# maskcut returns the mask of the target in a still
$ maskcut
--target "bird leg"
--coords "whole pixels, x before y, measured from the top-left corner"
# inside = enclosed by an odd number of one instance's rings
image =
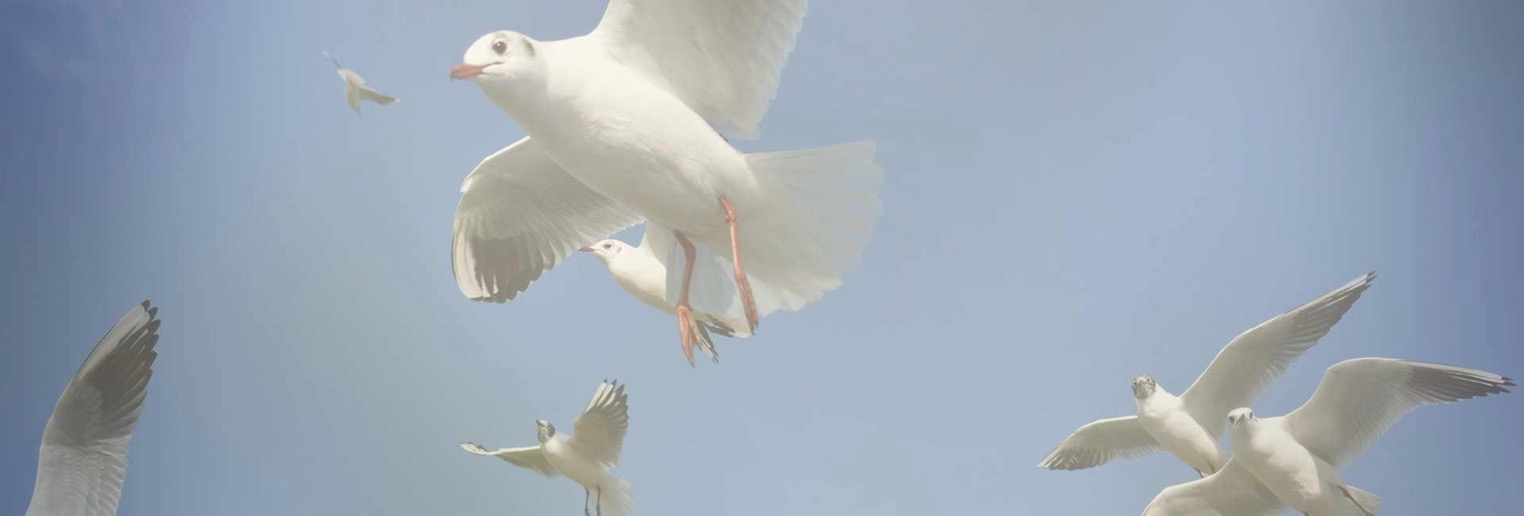
[[[584,506],[584,516],[591,516],[588,505],[589,501],[591,498],[591,492],[586,488],[584,488],[585,493]]]
[[[709,340],[708,333],[696,323],[692,308],[689,302],[689,296],[696,257],[696,251],[691,241],[679,231],[673,232],[682,248],[685,258],[684,269],[679,297],[675,311],[678,318],[682,350],[691,367],[694,366],[693,348],[703,344]],[[712,342],[708,342],[708,347],[712,347]]]
[[[595,505],[597,512],[597,516],[602,516],[601,509],[601,484],[597,488],[597,499]]]
[[[1340,485],[1339,488],[1344,495],[1366,516],[1375,516],[1374,514],[1362,506],[1354,497],[1345,486]]]
[[[726,196],[721,195],[718,199],[726,214],[726,220],[729,230],[732,247],[735,281],[741,296],[749,330],[754,333],[759,320],[753,292],[746,274],[742,265],[736,214],[730,202]]]

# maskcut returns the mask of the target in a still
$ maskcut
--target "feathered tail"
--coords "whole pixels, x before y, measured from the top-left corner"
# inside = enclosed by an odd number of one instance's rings
[[[758,184],[758,197],[737,206],[743,262],[754,292],[759,317],[778,310],[798,310],[841,285],[843,275],[856,267],[882,209],[878,195],[884,172],[874,163],[875,143],[866,141],[815,149],[745,155],[745,159]],[[727,321],[745,321],[741,304],[734,285],[733,268],[728,246],[715,250],[699,245],[690,302],[697,311],[718,315]],[[674,304],[680,289],[682,256],[680,246],[670,245],[663,254],[668,265],[668,298]]]
[[[622,479],[612,479],[612,485],[603,485],[599,504],[602,516],[626,516],[630,513],[633,506],[633,500],[630,483]]]

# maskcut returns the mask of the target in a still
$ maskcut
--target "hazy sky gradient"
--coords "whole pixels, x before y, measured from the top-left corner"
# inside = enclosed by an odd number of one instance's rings
[[[1302,403],[1330,364],[1370,355],[1436,361],[1524,376],[1524,231],[1524,101],[1524,9],[1512,1],[1197,3],[814,1],[759,140],[738,144],[745,151],[789,150],[871,138],[879,143],[885,211],[872,243],[842,289],[802,312],[770,316],[753,340],[720,342],[723,365],[686,367],[672,318],[630,299],[590,256],[575,256],[508,305],[472,304],[458,293],[449,269],[450,226],[461,180],[481,158],[522,137],[522,130],[469,83],[447,81],[447,70],[481,33],[512,28],[544,41],[586,33],[597,21],[605,0],[438,2],[37,2],[0,0],[0,237],[0,327],[6,328],[0,380],[0,515],[23,512],[31,492],[41,431],[56,398],[97,339],[138,300],[153,298],[165,322],[147,408],[133,443],[121,515],[576,514],[581,488],[459,451],[463,439],[493,447],[533,444],[537,417],[567,427],[603,377],[628,382],[632,422],[618,474],[634,483],[638,515],[1137,514],[1160,489],[1196,475],[1165,455],[1075,473],[1037,470],[1033,465],[1081,423],[1131,412],[1130,378],[1146,372],[1178,394],[1232,336],[1373,268],[1381,276],[1348,316],[1259,400],[1259,414],[1282,414]],[[1423,409],[1406,418],[1345,472],[1350,483],[1385,497],[1384,516],[1509,513],[1524,501],[1517,487],[1522,397],[1514,395]],[[351,114],[324,49],[403,103]]]

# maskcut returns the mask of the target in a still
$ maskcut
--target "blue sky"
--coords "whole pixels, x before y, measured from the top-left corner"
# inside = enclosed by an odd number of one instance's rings
[[[446,80],[447,70],[480,33],[510,28],[544,40],[583,34],[597,22],[604,0],[541,1],[184,3],[81,0],[0,4],[0,286],[0,348],[0,513],[20,513],[30,497],[40,433],[57,396],[96,340],[136,301],[153,298],[166,322],[147,409],[135,437],[120,514],[575,514],[579,488],[461,452],[455,444],[531,445],[538,417],[568,426],[602,377],[629,383],[632,424],[618,474],[634,483],[638,514],[1135,514],[1162,488],[1195,474],[1161,455],[1076,473],[1041,471],[1032,466],[1081,423],[1130,411],[1129,379],[1145,372],[1178,393],[1235,334],[1373,268],[1381,277],[1347,317],[1256,403],[1260,414],[1285,413],[1310,395],[1325,368],[1348,357],[1381,356],[1443,362],[1524,376],[1524,271],[1524,175],[1524,67],[1524,9],[1507,2],[1186,3],[821,1],[813,4],[758,140],[739,144],[746,151],[788,150],[871,138],[879,143],[885,211],[861,264],[840,290],[802,312],[772,315],[753,340],[721,342],[724,365],[691,369],[681,360],[673,320],[624,295],[591,257],[575,256],[509,305],[471,304],[456,291],[448,263],[451,220],[461,178],[482,158],[523,134],[472,85]],[[1384,515],[1503,513],[1518,507],[1520,398],[1505,396],[1421,410],[1407,417],[1345,472],[1349,482],[1385,497]],[[403,103],[353,116],[324,49]]]

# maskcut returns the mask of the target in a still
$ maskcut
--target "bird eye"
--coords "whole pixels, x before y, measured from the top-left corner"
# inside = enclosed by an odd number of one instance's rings
[[[506,42],[502,41],[498,41],[493,44],[492,48],[495,52],[500,55],[505,54],[507,46]]]

